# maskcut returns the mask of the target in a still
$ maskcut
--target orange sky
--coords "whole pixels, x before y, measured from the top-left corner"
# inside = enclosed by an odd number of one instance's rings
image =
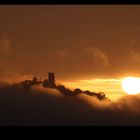
[[[87,5],[62,5],[54,6],[49,5],[37,6],[17,6],[2,6],[1,4],[0,9],[0,74],[1,78],[9,77],[15,74],[28,75],[46,76],[49,71],[54,71],[58,80],[72,80],[102,78],[110,78],[108,79],[124,77],[129,75],[136,76],[140,76],[140,17],[139,19],[140,11],[140,6],[116,6],[111,5],[107,6]]]

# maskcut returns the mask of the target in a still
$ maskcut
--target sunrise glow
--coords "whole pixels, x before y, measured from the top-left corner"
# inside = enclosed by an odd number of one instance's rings
[[[122,82],[122,87],[125,92],[132,95],[140,93],[140,78],[134,77],[126,77]]]

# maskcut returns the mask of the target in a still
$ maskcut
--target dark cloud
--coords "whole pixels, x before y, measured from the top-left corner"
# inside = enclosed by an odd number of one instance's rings
[[[29,124],[56,125],[114,125],[140,125],[140,113],[139,109],[140,105],[139,106],[140,99],[139,95],[133,96],[127,96],[122,98],[115,102],[109,101],[100,101],[96,98],[85,94],[79,94],[78,96],[66,97],[60,92],[54,89],[44,88],[41,86],[33,86],[30,91],[26,92],[21,85],[17,84],[11,86],[7,84],[1,84],[0,89],[0,124]]]

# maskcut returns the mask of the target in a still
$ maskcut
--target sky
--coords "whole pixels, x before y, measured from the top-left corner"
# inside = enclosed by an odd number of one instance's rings
[[[49,71],[55,72],[57,79],[64,81],[81,80],[104,79],[115,79],[127,76],[140,76],[140,46],[139,48],[140,40],[140,5],[65,5],[8,5],[1,5],[0,9],[0,75],[1,79],[12,77],[20,77],[20,75],[27,77],[32,75],[41,76],[46,76]]]
[[[129,76],[140,77],[140,17],[140,5],[14,5],[0,5],[0,110],[1,114],[0,119],[0,124],[92,124],[118,124],[133,124],[140,125],[140,103],[140,94],[134,95],[127,94],[122,87],[122,82],[125,77]],[[14,83],[18,81],[30,79],[34,76],[46,78],[49,72],[54,72],[56,77],[56,83],[63,85],[70,89],[81,88],[83,91],[88,90],[98,93],[103,91],[108,100],[100,101],[93,96],[82,93],[78,95],[70,97],[65,96],[57,89],[50,89],[41,85],[33,86],[29,92],[25,91],[21,83]],[[131,86],[128,81],[128,90]],[[131,85],[135,88],[135,83]],[[139,87],[140,82],[139,82],[136,87]]]

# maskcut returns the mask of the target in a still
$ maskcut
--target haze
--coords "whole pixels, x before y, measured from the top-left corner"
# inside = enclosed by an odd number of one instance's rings
[[[1,114],[0,121],[0,125],[3,124],[89,124],[93,125],[98,124],[122,124],[126,125],[133,124],[140,125],[140,113],[139,109],[140,95],[138,90],[136,95],[129,95],[130,90],[132,94],[139,86],[139,82],[129,80],[125,82],[125,88],[122,87],[122,83],[126,77],[140,77],[140,17],[140,5],[65,5],[5,5],[1,5],[0,8],[0,105],[0,110]],[[45,80],[48,77],[48,72],[54,73],[56,77]],[[51,81],[55,87],[43,86],[44,85],[50,85]],[[123,92],[124,88],[128,92]]]
[[[6,6],[0,5],[0,12],[0,50],[1,56],[0,63],[0,76],[3,77],[10,75],[14,73],[30,75],[44,75],[49,71],[53,71],[58,75],[58,79],[63,80],[75,79],[79,80],[83,79],[106,78],[116,78],[132,74],[138,76],[140,75],[139,69],[140,67],[140,51],[139,47],[140,33],[140,21],[139,17],[140,11],[140,6],[113,6],[92,5],[88,6],[80,5],[41,5],[32,6],[26,5],[21,6],[17,5]]]

